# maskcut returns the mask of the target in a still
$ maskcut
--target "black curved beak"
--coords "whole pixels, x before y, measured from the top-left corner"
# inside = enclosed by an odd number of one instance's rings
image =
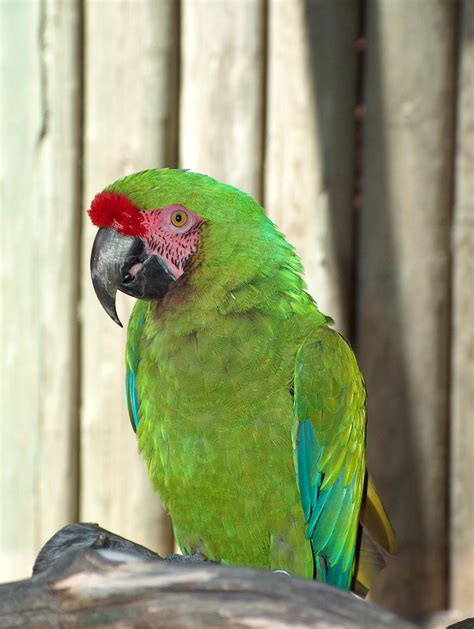
[[[123,327],[117,314],[115,303],[117,290],[137,298],[147,300],[160,299],[167,293],[170,284],[176,279],[165,263],[158,255],[150,255],[146,253],[144,242],[140,239],[120,234],[114,229],[109,227],[104,227],[99,229],[93,244],[90,264],[92,281],[97,297],[107,313],[119,326]]]

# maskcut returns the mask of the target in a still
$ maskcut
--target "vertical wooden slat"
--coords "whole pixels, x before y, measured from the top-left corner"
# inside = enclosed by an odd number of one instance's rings
[[[474,608],[474,376],[474,143],[474,2],[465,0],[461,3],[460,18],[460,39],[459,43],[460,65],[458,88],[458,117],[456,161],[456,187],[453,238],[453,320],[451,391],[452,422],[451,427],[451,454],[450,551],[451,555],[450,570],[450,603],[453,608],[467,611]]]
[[[84,210],[95,194],[120,176],[149,167],[161,167],[169,164],[172,110],[176,107],[172,76],[176,48],[176,3],[171,0],[97,2],[90,0],[85,5],[86,92],[84,168]],[[145,463],[138,454],[136,441],[127,415],[124,388],[124,364],[125,330],[121,330],[109,319],[96,298],[90,281],[89,264],[91,245],[96,231],[84,214],[83,252],[82,383],[81,451],[81,518],[98,522],[104,526],[165,553],[172,547],[170,523],[148,481]],[[118,310],[125,327],[133,300],[120,296],[118,300]]]
[[[351,297],[352,231],[353,220],[352,203],[354,159],[354,112],[356,101],[356,58],[355,43],[358,25],[358,2],[349,0],[335,2],[292,0],[269,0],[267,133],[265,180],[265,205],[270,216],[295,246],[302,259],[310,292],[316,299],[321,309],[335,319],[338,329],[347,332],[349,327],[349,302]]]
[[[367,385],[369,400],[368,464],[398,534],[400,553],[376,584],[373,598],[408,615],[424,614],[446,606],[447,575],[448,395],[449,234],[452,194],[452,153],[453,143],[455,52],[454,41],[456,4],[442,0],[369,0],[367,7],[367,22],[366,115],[364,138],[364,198],[359,242],[358,353]]]
[[[264,4],[262,0],[246,0],[240,3],[233,0],[182,0],[182,32],[181,36],[182,78],[180,125],[180,166],[202,172],[239,188],[257,197],[261,197],[264,24]]]
[[[78,199],[80,70],[79,61],[79,4],[52,1],[23,3],[1,2],[2,93],[1,141],[2,271],[1,301],[2,313],[2,395],[0,458],[1,463],[0,486],[0,580],[29,576],[38,548],[58,529],[76,517],[77,351],[77,203]]]

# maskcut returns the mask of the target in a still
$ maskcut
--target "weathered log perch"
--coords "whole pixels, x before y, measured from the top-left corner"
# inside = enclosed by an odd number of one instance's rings
[[[77,524],[63,528],[44,546],[38,556],[31,579],[0,585],[0,627],[32,627],[36,629],[56,627],[168,627],[257,627],[262,628],[307,627],[382,628],[387,627],[408,628],[414,626],[389,612],[359,599],[348,593],[310,581],[262,571],[220,565],[205,561],[163,560],[151,551],[91,524]]]
[[[137,558],[150,559],[162,559],[157,553],[141,545],[135,543],[111,532],[93,523],[74,523],[66,526],[59,530],[40,550],[33,567],[33,576],[44,571],[70,549],[111,549],[124,552]]]

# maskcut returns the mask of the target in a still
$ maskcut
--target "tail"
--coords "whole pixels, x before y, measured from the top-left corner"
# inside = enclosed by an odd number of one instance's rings
[[[397,553],[397,541],[394,531],[370,477],[367,472],[366,479],[366,486],[360,514],[359,537],[357,555],[352,589],[356,594],[365,597],[379,572],[386,566],[384,551],[393,555]]]

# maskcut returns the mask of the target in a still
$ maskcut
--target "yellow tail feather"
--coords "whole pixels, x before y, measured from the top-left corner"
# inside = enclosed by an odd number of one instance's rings
[[[386,565],[384,557],[365,529],[361,525],[360,530],[360,537],[353,584],[353,591],[360,596],[365,597],[372,586],[378,574]]]
[[[385,550],[391,554],[396,554],[398,550],[396,536],[394,531],[372,481],[370,475],[367,474],[366,490],[361,509],[360,519],[361,523],[368,532],[373,540]]]
[[[366,595],[373,583],[378,573],[385,567],[386,563],[382,552],[378,547],[394,555],[397,551],[397,541],[394,531],[371,479],[367,473],[366,482],[366,489],[360,513],[360,533],[353,588],[356,593],[362,596]]]

